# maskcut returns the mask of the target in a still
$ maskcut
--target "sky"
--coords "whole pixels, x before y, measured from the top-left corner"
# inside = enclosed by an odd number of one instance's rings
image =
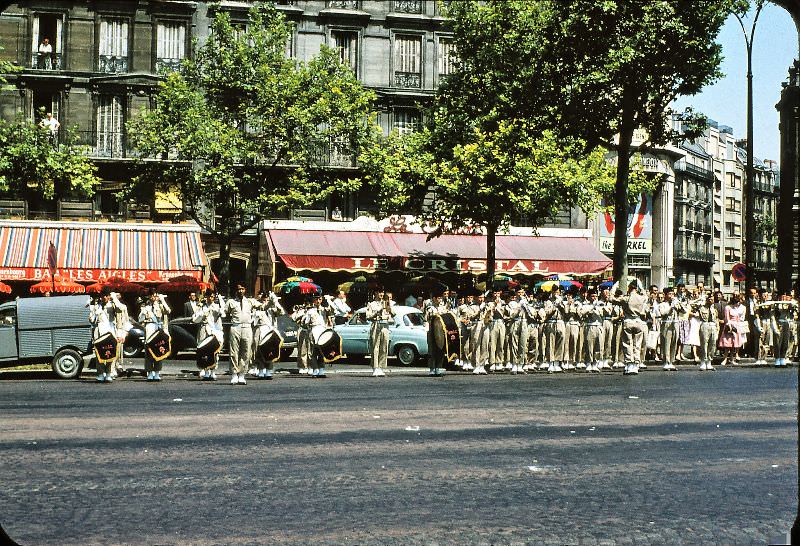
[[[758,20],[755,35],[753,51],[754,154],[756,158],[779,160],[780,145],[779,116],[775,106],[780,99],[781,83],[788,79],[788,70],[798,53],[798,40],[796,27],[787,11],[767,2]],[[720,124],[731,126],[736,138],[746,138],[746,52],[744,35],[736,19],[731,16],[722,29],[717,41],[722,45],[724,59],[721,69],[725,76],[713,84],[706,87],[697,95],[679,98],[674,106],[680,110],[689,105]],[[750,31],[751,18],[746,21],[746,30]]]

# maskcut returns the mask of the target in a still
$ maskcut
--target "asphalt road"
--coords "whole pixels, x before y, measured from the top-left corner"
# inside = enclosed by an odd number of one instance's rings
[[[171,376],[157,385],[136,377],[98,386],[88,376],[76,381],[46,379],[44,374],[1,375],[0,394],[0,523],[20,544],[750,544],[765,544],[789,530],[797,508],[797,369],[725,369],[712,373],[683,370],[679,373],[647,372],[636,377],[575,375],[493,376],[450,375],[434,379],[412,369],[375,379],[350,367],[336,366],[341,372],[322,379],[283,374],[273,381],[250,381],[247,386],[202,382],[191,376]]]

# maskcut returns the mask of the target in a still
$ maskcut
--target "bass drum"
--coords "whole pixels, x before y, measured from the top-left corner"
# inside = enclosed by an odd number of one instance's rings
[[[312,338],[316,347],[325,363],[333,362],[345,356],[342,350],[342,341],[340,335],[333,329],[320,326],[313,328],[311,332]]]
[[[277,330],[273,328],[261,333],[258,341],[258,345],[256,351],[257,357],[260,361],[265,363],[279,361],[281,354],[281,350],[283,343],[283,339]]]
[[[437,348],[443,352],[448,362],[458,359],[461,352],[461,337],[459,324],[455,316],[448,312],[433,316],[430,326],[433,332],[433,338],[436,344]]]
[[[197,367],[202,370],[214,365],[216,361],[216,356],[220,351],[222,346],[217,337],[213,335],[207,337],[198,344],[196,353],[197,363]]]

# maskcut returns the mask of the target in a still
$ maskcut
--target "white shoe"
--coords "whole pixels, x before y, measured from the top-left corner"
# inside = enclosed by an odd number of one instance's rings
[[[643,362],[637,366],[636,365],[637,374],[639,368],[644,369],[648,368],[647,367],[647,365]]]
[[[233,386],[234,385],[238,384],[239,381],[238,376],[239,378],[238,374],[232,374],[232,377],[230,382]]]
[[[117,377],[118,374],[116,368],[113,368],[110,373],[110,377],[113,379]]]
[[[429,371],[428,376],[435,376],[436,374],[436,370],[434,368],[430,368]]]
[[[158,372],[154,372],[154,378],[153,376],[154,381],[161,381],[160,373]]]
[[[378,377],[379,375],[379,368],[374,368],[373,370],[372,377]]]
[[[477,366],[472,373],[475,375],[480,375],[486,371],[482,372],[483,368],[482,366]]]
[[[505,369],[510,371],[511,370],[513,366],[512,363],[508,362],[505,365]]]
[[[704,360],[700,362],[699,370],[704,371],[706,370],[706,361]]]
[[[300,368],[298,373],[302,375],[308,375],[309,373],[309,372],[308,368]]]
[[[386,374],[383,369],[379,368],[377,370],[377,376],[380,377],[385,377],[386,375]]]
[[[466,371],[470,371],[474,370],[474,366],[472,366],[469,362],[465,362],[462,367],[462,369]]]
[[[494,364],[493,364],[489,367],[489,371],[493,372],[497,371],[497,366]]]
[[[549,368],[551,367],[551,364],[543,361],[543,362],[540,363],[538,369],[541,370],[548,370],[549,372]]]
[[[254,368],[250,368],[248,371],[248,373],[252,376],[256,376],[258,372],[258,369]],[[246,375],[244,374],[243,374],[241,375]]]
[[[584,362],[580,362],[576,365],[576,369],[582,370],[587,368],[587,366]]]
[[[104,382],[104,374],[97,374],[96,379],[97,382]]]
[[[618,361],[614,363],[612,368],[615,369],[628,368],[621,362]]]
[[[238,384],[242,385],[246,385],[247,383],[245,374],[240,374],[239,377]]]
[[[562,372],[563,370],[563,369],[559,363],[555,363],[553,367],[554,372]]]

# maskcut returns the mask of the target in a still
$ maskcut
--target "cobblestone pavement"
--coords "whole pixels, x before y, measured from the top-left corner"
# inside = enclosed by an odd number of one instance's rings
[[[379,379],[356,373],[334,374],[327,379],[282,375],[272,382],[251,380],[245,387],[175,375],[156,385],[135,377],[100,386],[89,380],[14,379],[0,381],[0,519],[7,532],[20,544],[440,544],[764,544],[789,530],[797,509],[797,369],[723,369],[716,372],[648,373],[628,378],[618,374],[554,376],[475,376],[454,374],[434,379],[408,371]]]

